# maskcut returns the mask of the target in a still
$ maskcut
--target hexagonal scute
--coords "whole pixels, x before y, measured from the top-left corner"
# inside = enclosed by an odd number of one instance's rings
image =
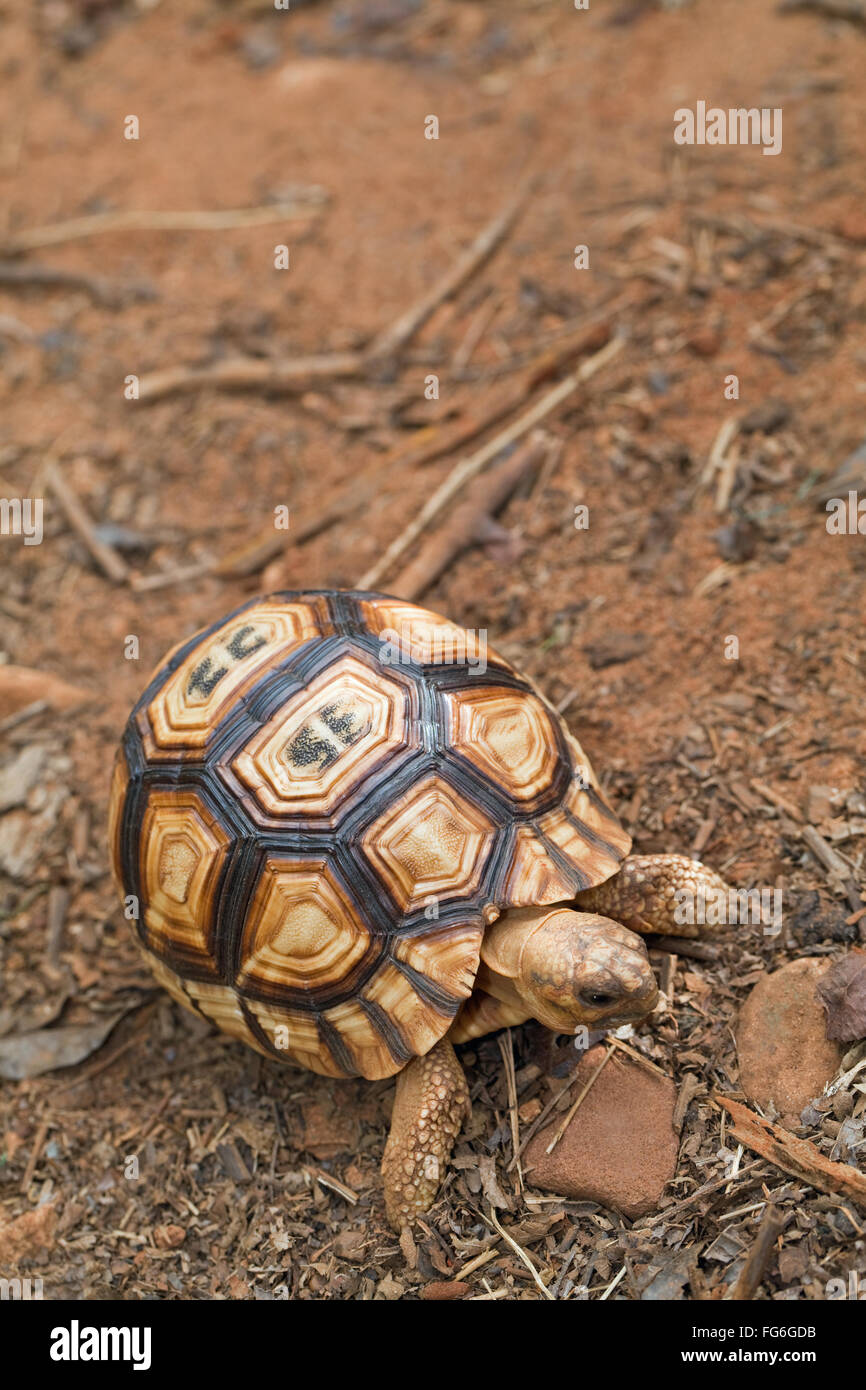
[[[495,827],[480,809],[466,800],[450,784],[432,774],[398,799],[365,833],[362,840],[362,849],[404,914],[422,906],[431,898],[471,897],[478,890],[486,863],[495,839]]]
[[[224,715],[266,667],[271,667],[318,633],[314,612],[308,605],[273,602],[261,603],[234,617],[195,646],[154,697],[146,711],[147,720],[138,719],[147,756],[159,760],[160,751],[176,756],[179,750],[202,750]]]
[[[149,894],[142,908],[147,943],[170,961],[179,960],[214,969],[211,942],[218,879],[231,839],[190,787],[150,791],[140,833],[140,880]]]
[[[409,746],[414,740],[408,725],[408,699],[404,686],[370,670],[362,661],[347,653],[293,697],[241,748],[232,761],[232,770],[253,796],[247,808],[254,817],[257,803],[267,816],[329,815],[388,753]]]
[[[482,661],[493,660],[509,669],[507,662],[486,645],[486,633],[475,633],[427,609],[401,600],[386,598],[361,599],[359,606],[370,631],[380,638],[380,663],[386,668],[390,665],[468,665],[476,667]]]
[[[364,960],[372,946],[371,934],[360,920],[355,906],[331,873],[326,859],[295,859],[268,857],[263,866],[243,928],[237,986],[241,991],[251,986],[279,1001],[285,990],[309,991],[338,986]]]
[[[444,697],[449,725],[449,742],[456,752],[471,762],[488,778],[517,801],[528,802],[534,800],[550,786],[560,762],[555,732],[542,701],[532,694],[507,688],[482,687],[446,693]]]

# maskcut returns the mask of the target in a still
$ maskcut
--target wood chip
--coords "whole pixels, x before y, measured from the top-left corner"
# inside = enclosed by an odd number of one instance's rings
[[[825,1192],[841,1194],[866,1207],[866,1175],[849,1165],[828,1160],[810,1141],[796,1137],[784,1128],[760,1117],[743,1104],[728,1097],[716,1095],[712,1098],[731,1115],[734,1122],[730,1132],[735,1141],[754,1151],[786,1173]]]

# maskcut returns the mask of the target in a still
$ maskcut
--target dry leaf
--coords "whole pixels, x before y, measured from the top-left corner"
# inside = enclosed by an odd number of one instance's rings
[[[123,1014],[117,1013],[88,1024],[38,1030],[30,1033],[13,1035],[0,1039],[0,1077],[9,1080],[24,1080],[62,1068],[73,1066],[99,1049]]]
[[[817,986],[817,993],[827,1014],[826,1034],[828,1039],[849,1042],[866,1038],[866,952],[853,951],[834,964]]]
[[[491,1154],[478,1157],[478,1170],[482,1185],[484,1196],[491,1206],[503,1210],[511,1210],[511,1204],[499,1186],[496,1174],[495,1159]]]

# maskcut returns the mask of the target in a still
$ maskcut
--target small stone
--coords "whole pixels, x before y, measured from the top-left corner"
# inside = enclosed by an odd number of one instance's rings
[[[299,1147],[321,1160],[331,1159],[344,1152],[355,1152],[361,1134],[357,1118],[348,1107],[340,1110],[327,1106],[317,1100],[303,1105],[304,1130]]]
[[[436,1281],[426,1284],[421,1291],[421,1298],[425,1301],[449,1301],[463,1298],[470,1290],[471,1286],[467,1281]]]
[[[825,1013],[815,989],[829,968],[827,960],[808,958],[790,962],[757,982],[741,1010],[736,1032],[741,1087],[749,1099],[764,1109],[773,1106],[785,1124],[795,1126],[806,1104],[820,1095],[839,1068],[843,1051],[836,1043],[827,1041]]]
[[[721,334],[718,326],[705,326],[698,329],[689,336],[687,340],[688,345],[696,355],[706,358],[714,357],[718,352],[721,345]]]
[[[533,1138],[526,1152],[527,1179],[532,1185],[573,1199],[595,1201],[632,1219],[656,1209],[667,1184],[675,1174],[679,1141],[672,1122],[677,1090],[672,1080],[616,1056],[609,1060],[589,1090],[571,1122],[551,1154],[544,1153],[563,1120],[559,1114]],[[605,1049],[601,1046],[589,1050],[579,1064],[571,1092],[576,1099],[604,1058]]]
[[[588,644],[585,648],[589,663],[593,670],[603,669],[609,666],[627,662],[644,653],[648,646],[650,639],[643,633],[611,632]]]
[[[754,557],[761,531],[748,518],[736,518],[735,520],[713,532],[716,547],[722,558],[733,563],[742,563]]]
[[[406,1290],[405,1285],[398,1281],[390,1274],[386,1274],[384,1278],[378,1283],[374,1297],[375,1301],[396,1301],[401,1299]]]
[[[658,370],[652,370],[648,372],[647,381],[648,386],[653,395],[663,395],[667,394],[670,388],[670,378],[669,374]]]
[[[153,1233],[154,1244],[157,1248],[166,1250],[178,1248],[185,1242],[186,1232],[184,1228],[175,1224],[167,1224],[155,1227]]]
[[[244,35],[241,41],[241,50],[249,67],[253,69],[262,69],[273,66],[281,57],[281,47],[274,37],[267,30],[263,29]]]
[[[844,238],[859,244],[866,244],[866,215],[860,210],[854,210],[844,215],[837,220],[835,230]]]
[[[807,803],[807,818],[811,824],[821,824],[831,819],[840,800],[840,793],[835,787],[815,784],[808,788]]]
[[[53,1245],[58,1212],[54,1204],[44,1204],[17,1217],[0,1227],[0,1266],[16,1264],[39,1249],[49,1248]]]
[[[518,1107],[518,1114],[522,1123],[529,1124],[541,1113],[542,1107],[541,1101],[535,1096]]]
[[[740,432],[747,434],[758,432],[765,433],[771,433],[788,423],[791,417],[791,408],[786,402],[776,399],[768,399],[745,414],[740,423]]]
[[[40,776],[47,758],[47,749],[43,746],[35,744],[22,748],[18,754],[0,770],[0,813],[25,803],[30,792]]]

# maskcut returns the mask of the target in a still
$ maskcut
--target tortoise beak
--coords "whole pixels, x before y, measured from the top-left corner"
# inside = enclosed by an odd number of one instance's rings
[[[654,976],[644,987],[630,995],[627,999],[620,1000],[615,1008],[606,1016],[598,1018],[596,1025],[606,1033],[628,1024],[641,1021],[656,1008],[659,998],[659,992]]]

